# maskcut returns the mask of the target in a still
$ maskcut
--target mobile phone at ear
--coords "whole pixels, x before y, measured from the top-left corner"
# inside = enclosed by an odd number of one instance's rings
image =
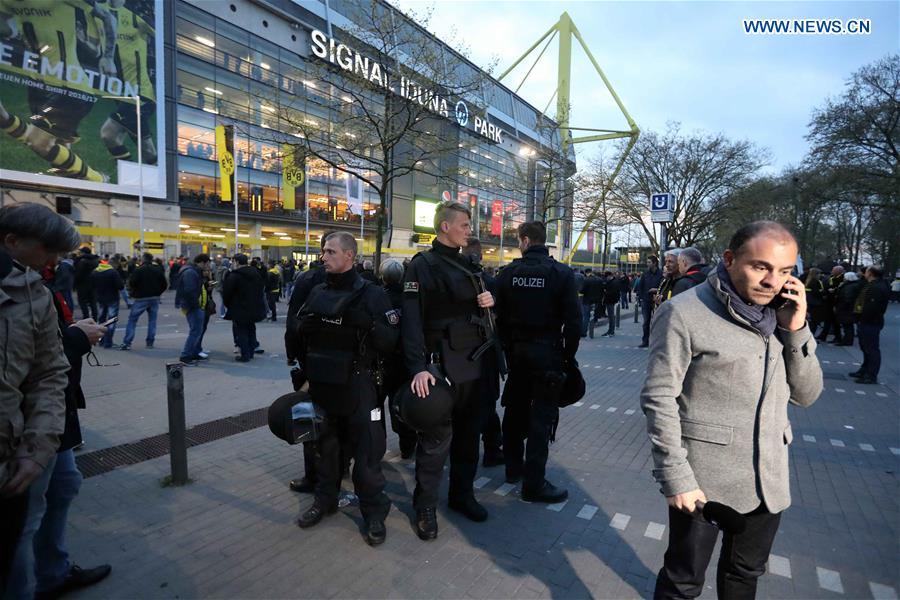
[[[788,300],[781,295],[786,293],[791,295],[795,295],[795,292],[793,290],[783,287],[779,292],[779,294],[770,302],[768,306],[773,309],[777,310],[783,306]]]
[[[101,326],[106,327],[112,324],[117,323],[118,319],[118,315],[102,323],[101,322]]]

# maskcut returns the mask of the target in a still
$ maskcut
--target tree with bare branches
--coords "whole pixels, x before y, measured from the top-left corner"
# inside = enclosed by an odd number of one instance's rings
[[[281,108],[279,130],[273,137],[291,145],[295,154],[313,158],[349,177],[356,177],[376,192],[380,200],[376,215],[376,263],[380,262],[384,238],[390,223],[392,191],[397,181],[414,173],[454,190],[457,171],[456,158],[461,142],[460,129],[469,119],[484,118],[481,89],[484,73],[471,66],[462,56],[433,41],[425,30],[431,13],[407,17],[384,3],[361,3],[350,17],[354,25],[345,32],[334,28],[334,39],[314,30],[311,35],[312,67],[302,95],[278,93],[273,99]]]

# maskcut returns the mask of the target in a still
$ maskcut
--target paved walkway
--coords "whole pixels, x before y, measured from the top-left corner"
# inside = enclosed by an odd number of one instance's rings
[[[504,483],[502,467],[479,470],[476,488],[491,517],[485,524],[474,524],[440,506],[440,537],[433,543],[420,542],[411,527],[412,462],[401,460],[392,435],[384,466],[394,507],[387,521],[388,541],[374,550],[362,542],[358,509],[349,506],[311,530],[300,530],[292,522],[312,498],[291,493],[285,483],[302,470],[299,449],[287,446],[262,427],[190,449],[190,486],[163,489],[157,482],[168,473],[168,456],[87,479],[71,513],[69,541],[79,564],[113,563],[111,578],[79,595],[88,598],[288,598],[292,597],[509,598],[633,598],[650,596],[668,536],[665,504],[650,476],[649,449],[637,398],[646,366],[646,351],[638,349],[640,327],[627,318],[615,338],[586,340],[578,356],[589,387],[584,401],[562,411],[557,443],[552,446],[547,478],[570,489],[569,502],[551,507],[520,501],[518,488]],[[846,377],[862,357],[857,348],[819,347],[827,389],[812,409],[789,409],[795,437],[791,450],[793,506],[785,513],[766,574],[760,581],[760,598],[897,598],[900,548],[900,498],[897,471],[900,466],[900,375],[895,357],[900,346],[900,307],[892,304],[882,342],[886,357],[881,379],[889,385],[861,386]],[[123,358],[117,369],[86,370],[89,409],[81,414],[90,450],[165,432],[164,362],[184,338],[160,338],[157,350],[115,354],[104,350],[101,357]],[[212,362],[186,371],[189,425],[261,407],[289,388],[278,325],[261,327],[268,357],[246,366],[231,362],[230,328],[211,324]],[[715,598],[713,565],[710,570],[704,598]]]

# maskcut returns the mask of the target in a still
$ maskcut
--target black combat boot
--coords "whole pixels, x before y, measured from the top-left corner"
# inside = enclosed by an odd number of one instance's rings
[[[325,515],[335,513],[337,510],[337,505],[327,506],[322,505],[317,500],[312,505],[308,510],[301,514],[297,521],[297,525],[301,528],[309,528],[317,524],[323,519]]]
[[[374,518],[365,522],[365,541],[371,546],[378,546],[385,542],[386,538],[386,528],[383,520]]]
[[[436,516],[436,507],[427,507],[416,511],[416,530],[419,538],[426,541],[436,539],[438,535],[438,526]]]
[[[564,501],[568,498],[568,494],[567,490],[555,486],[544,479],[542,486],[536,489],[523,486],[521,496],[522,500],[529,502],[542,502],[550,504],[559,503]]]
[[[289,482],[289,490],[300,493],[313,493],[315,489],[315,484],[306,477],[303,477],[298,479],[294,479]]]
[[[471,520],[477,522],[484,522],[488,517],[488,511],[478,502],[472,494],[455,498],[451,497],[448,502],[449,508],[462,514]]]

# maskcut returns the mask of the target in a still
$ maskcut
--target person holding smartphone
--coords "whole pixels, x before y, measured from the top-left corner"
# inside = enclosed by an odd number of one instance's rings
[[[706,572],[720,529],[703,518],[698,507],[710,500],[727,505],[746,517],[746,530],[741,534],[725,531],[717,575],[717,589],[719,598],[755,598],[757,580],[764,572],[782,512],[790,505],[788,448],[793,436],[787,413],[788,402],[806,408],[816,401],[823,388],[823,375],[815,352],[816,344],[806,320],[805,284],[790,274],[797,261],[798,247],[794,236],[779,223],[758,220],[735,232],[716,270],[701,284],[661,304],[652,321],[647,377],[640,396],[651,444],[654,476],[669,507],[670,540],[656,584],[654,598],[693,598],[702,593]]]

